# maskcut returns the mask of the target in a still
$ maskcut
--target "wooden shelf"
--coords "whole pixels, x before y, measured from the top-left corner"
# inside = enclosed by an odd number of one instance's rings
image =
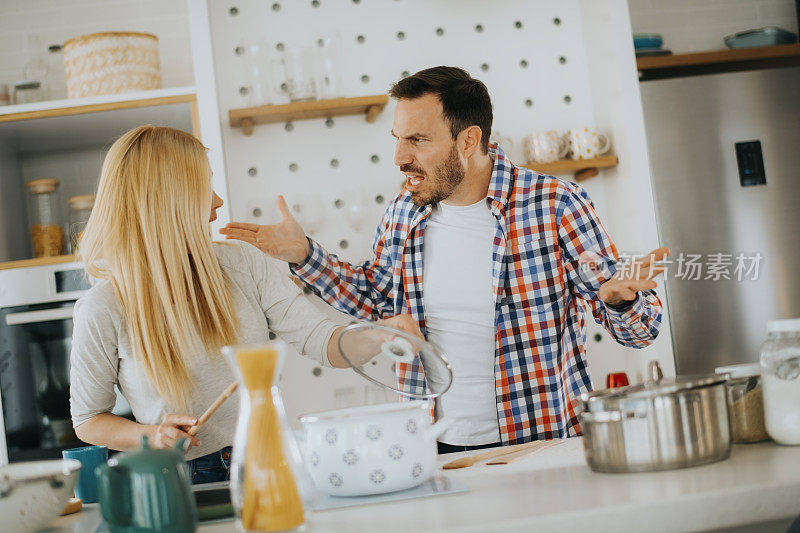
[[[194,87],[181,87],[75,99],[68,99],[0,107],[0,143],[22,152],[60,150],[109,145],[116,137],[134,127],[147,123],[175,127],[199,135],[199,124],[197,120],[197,105]]]
[[[597,158],[580,160],[568,159],[558,161],[551,163],[530,163],[519,166],[531,169],[544,174],[555,175],[574,174],[575,182],[596,176],[599,172],[599,168],[603,168],[612,167],[618,165],[618,158],[615,156],[601,156]]]
[[[277,105],[269,105],[229,110],[230,127],[241,127],[244,134],[248,136],[252,134],[254,125],[320,118],[331,118],[337,116],[365,114],[367,122],[373,122],[388,103],[388,96],[384,95],[311,101]]]
[[[196,100],[194,87],[181,87],[177,88],[142,91],[93,97],[48,101],[0,107],[0,123],[27,120],[68,116],[107,111],[157,106],[178,103],[190,103]]]
[[[640,81],[645,81],[719,73],[800,66],[800,44],[787,44],[783,45],[738,49],[729,49],[695,53],[641,57],[637,58]]]
[[[76,255],[62,255],[60,256],[56,256],[22,260],[4,262],[0,262],[0,270],[31,267],[76,262]]]

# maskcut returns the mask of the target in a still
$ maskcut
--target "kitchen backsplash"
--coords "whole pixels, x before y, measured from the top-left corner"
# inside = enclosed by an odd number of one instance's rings
[[[633,31],[637,33],[660,33],[664,39],[664,47],[678,53],[726,48],[722,39],[728,35],[745,30],[770,26],[776,26],[797,33],[798,21],[795,0],[628,0]]]
[[[48,45],[62,44],[68,39],[84,34],[105,31],[140,31],[158,35],[163,87],[170,87],[194,85],[191,58],[188,15],[186,0],[71,0],[67,2],[55,0],[1,0],[0,5],[0,83],[12,84],[23,79],[23,70],[29,56],[27,48],[29,29],[34,28],[41,41],[42,52],[46,57]]]

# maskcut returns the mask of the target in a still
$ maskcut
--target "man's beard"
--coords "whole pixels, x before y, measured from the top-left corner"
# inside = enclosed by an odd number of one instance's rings
[[[429,176],[425,177],[426,181],[430,178],[432,187],[432,191],[423,191],[411,192],[411,198],[413,203],[420,207],[428,205],[436,204],[450,197],[455,190],[465,177],[465,170],[459,159],[457,150],[454,143],[448,156],[440,165],[435,168],[433,173]],[[405,169],[401,167],[401,171],[412,171]]]

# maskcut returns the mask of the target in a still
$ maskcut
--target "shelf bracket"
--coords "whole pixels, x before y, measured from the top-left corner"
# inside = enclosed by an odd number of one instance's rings
[[[250,118],[243,118],[240,123],[241,125],[242,131],[245,136],[250,136],[253,134],[254,126],[254,121]]]
[[[367,123],[373,123],[381,112],[384,106],[375,105],[371,105],[373,106],[368,107],[365,118]]]
[[[575,172],[574,176],[575,182],[580,181],[595,177],[599,174],[599,167],[589,167],[591,168],[582,169]]]

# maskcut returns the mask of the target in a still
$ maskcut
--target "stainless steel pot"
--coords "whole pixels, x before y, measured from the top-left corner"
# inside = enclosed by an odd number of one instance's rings
[[[652,379],[646,383],[615,389],[608,389],[582,394],[580,401],[580,420],[587,463],[592,470],[600,472],[639,472],[664,470],[694,466],[726,459],[730,455],[731,439],[724,377],[714,375],[704,376],[685,376],[672,379],[660,379],[660,368],[651,365]]]

